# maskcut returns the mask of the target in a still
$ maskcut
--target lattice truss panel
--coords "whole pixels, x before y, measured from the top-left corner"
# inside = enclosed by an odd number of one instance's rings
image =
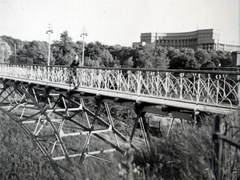
[[[123,147],[127,141],[124,135],[119,132],[115,126],[107,103],[103,102],[97,97],[93,97],[92,101],[80,97],[80,94],[76,95],[66,91],[56,93],[49,88],[34,87],[28,84],[26,85],[18,84],[13,82],[12,86],[5,83],[1,90],[0,97],[0,110],[7,114],[13,119],[30,135],[33,140],[39,147],[46,157],[51,163],[54,169],[61,179],[62,170],[72,173],[71,168],[68,167],[73,167],[72,159],[77,158],[79,163],[83,163],[84,159],[90,157],[105,160],[105,153],[110,153],[116,151],[125,154]],[[95,144],[102,144],[98,148]],[[134,132],[132,132],[131,141],[133,137]],[[103,143],[98,143],[100,141]]]

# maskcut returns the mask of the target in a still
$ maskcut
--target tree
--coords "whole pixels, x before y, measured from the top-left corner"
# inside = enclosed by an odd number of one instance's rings
[[[210,50],[209,53],[211,56],[211,62],[212,62],[216,65],[214,66],[219,66],[219,62],[220,63],[218,55],[216,51],[212,50]]]
[[[86,49],[86,53],[85,53],[87,57],[86,61],[86,65],[90,66],[103,67],[115,67],[117,66],[115,62],[113,57],[109,51],[107,46],[102,44],[101,43],[97,41],[98,42],[92,43],[87,44]]]
[[[165,69],[169,68],[170,63],[170,59],[167,56],[167,48],[161,47],[162,46],[157,46],[155,49],[154,57],[154,61],[152,63],[155,68],[161,69]]]
[[[152,44],[148,44],[145,46],[141,48],[143,49],[139,49],[138,54],[139,52],[139,55],[135,62],[135,66],[141,68],[152,68],[153,66],[152,62],[154,61],[154,46]]]
[[[18,58],[20,61],[20,63],[22,63],[21,61],[23,61],[27,59],[27,61],[32,63],[35,64],[43,64],[43,65],[47,63],[48,45],[48,43],[46,42],[37,41],[33,41],[31,42],[26,42],[22,49],[18,50],[17,55],[18,53]]]
[[[117,45],[113,46],[110,46],[108,49],[111,54],[112,54],[114,61],[115,66],[127,68],[139,67],[138,62],[139,52],[141,49],[140,47],[134,48]]]
[[[65,56],[66,54],[71,52],[71,48],[72,48],[71,46],[72,42],[72,38],[68,36],[68,31],[65,31],[61,34],[60,39],[60,50],[62,51],[62,55]]]
[[[155,46],[155,44],[148,44],[144,46],[143,45],[142,49],[139,49],[138,54],[139,52],[138,57],[135,62],[135,66],[142,68],[150,68],[167,69],[169,66],[170,60],[167,56],[167,49],[163,47],[159,46]]]
[[[125,61],[123,62],[122,67],[125,68],[132,68],[134,64],[132,55],[131,57],[130,57]]]
[[[194,56],[194,50],[190,48],[186,48],[176,49],[172,47],[171,46],[168,50],[167,56],[169,57],[170,61],[170,69],[193,69],[197,68],[197,64],[196,60]]]
[[[88,44],[87,43],[86,49],[86,53],[84,54],[92,60],[98,60],[100,56],[100,55],[104,49],[104,47],[101,43],[97,41],[97,42],[94,43],[92,42]]]
[[[195,57],[197,61],[198,65],[198,67],[202,67],[200,66],[206,63],[211,61],[211,55],[206,51],[208,50],[201,49],[197,49],[197,51],[195,53]]]
[[[221,64],[221,66],[230,66],[232,64],[232,60],[231,53],[230,52],[222,51],[217,51],[219,61]]]
[[[7,61],[12,53],[10,46],[0,38],[0,63],[3,63]]]
[[[120,54],[120,53],[122,49],[121,45],[116,45],[114,46],[109,46],[108,49],[110,53],[115,61],[118,60],[119,60]]]
[[[107,67],[114,67],[114,61],[112,56],[108,50],[106,49],[102,51],[100,55],[101,62],[102,66]]]
[[[180,57],[181,53],[180,50],[173,47],[169,47],[168,50],[167,55],[170,60],[172,60]]]
[[[26,42],[24,41],[18,40],[20,39],[15,39],[9,36],[1,36],[0,38],[10,46],[12,53],[9,58],[8,61],[9,59],[10,63],[14,63],[13,62],[17,63],[17,57],[15,56],[15,52],[17,55],[17,51],[18,51],[23,47]]]
[[[75,43],[73,42],[71,37],[68,36],[68,31],[64,31],[61,35],[60,37],[60,41],[54,41],[52,45],[51,46],[51,51],[53,55],[55,64],[58,65],[66,65],[71,63],[74,58],[75,53],[76,54],[79,56],[80,56],[81,50],[80,50],[82,47],[81,42]]]

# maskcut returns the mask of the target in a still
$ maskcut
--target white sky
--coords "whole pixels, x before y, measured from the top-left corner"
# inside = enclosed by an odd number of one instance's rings
[[[104,44],[109,45],[119,44],[123,46],[131,46],[133,42],[140,42],[140,33],[149,32],[177,32],[194,31],[198,28],[199,29],[213,28],[218,29],[222,40],[240,42],[240,26],[239,22],[240,18],[240,0],[0,0],[0,35],[6,35],[18,39],[31,41],[33,40],[48,41],[48,36],[46,32],[49,23],[51,23],[54,32],[51,36],[51,40],[59,40],[62,32],[67,30],[70,37],[72,37],[74,42],[82,39],[80,36],[84,26],[88,35],[85,39],[88,42],[92,42],[99,41]]]

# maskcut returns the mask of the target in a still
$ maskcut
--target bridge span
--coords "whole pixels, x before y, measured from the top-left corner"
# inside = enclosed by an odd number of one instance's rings
[[[238,103],[238,88],[239,83],[237,80],[238,71],[200,70],[161,70],[139,69],[141,70],[131,69],[103,68],[80,67],[76,69],[76,73],[75,76],[71,68],[60,66],[53,66],[49,67],[45,66],[37,66],[2,64],[0,75],[1,79],[10,80],[17,82],[23,82],[31,84],[35,84],[47,87],[58,88],[66,90],[73,90],[76,92],[101,95],[106,97],[123,99],[126,101],[136,101],[143,102],[147,104],[168,106],[187,110],[202,111],[222,114],[226,114],[236,110]]]
[[[239,84],[238,77],[240,74],[237,69],[231,70],[179,70],[135,69],[103,68],[80,67],[75,69],[63,66],[47,66],[25,65],[0,64],[0,80],[1,84],[0,101],[0,110],[8,115],[22,127],[30,136],[44,154],[61,180],[63,170],[72,173],[69,169],[73,164],[71,159],[75,157],[79,157],[81,162],[87,157],[102,158],[97,155],[116,151],[124,153],[123,143],[129,142],[135,149],[140,148],[134,145],[134,136],[138,122],[140,123],[145,141],[145,145],[149,148],[149,140],[150,136],[145,116],[146,113],[150,113],[193,121],[200,112],[207,112],[219,114],[227,114],[235,112],[238,108],[239,96]],[[112,115],[111,104],[133,108],[136,114],[136,119],[128,138],[116,128]],[[92,147],[92,143],[99,140],[105,143],[105,146],[98,149]],[[70,145],[68,139],[75,140],[76,143]]]

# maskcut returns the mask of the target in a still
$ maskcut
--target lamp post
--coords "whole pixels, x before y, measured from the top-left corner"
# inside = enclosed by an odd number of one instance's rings
[[[51,30],[51,26],[49,23],[48,30],[47,29],[46,34],[48,34],[48,67],[50,64],[50,34],[53,33],[53,30]]]
[[[80,37],[83,37],[83,41],[82,52],[82,61],[81,65],[80,64],[79,62],[79,66],[82,66],[84,66],[84,37],[88,35],[87,34],[85,31],[85,28],[83,28],[83,32]]]

